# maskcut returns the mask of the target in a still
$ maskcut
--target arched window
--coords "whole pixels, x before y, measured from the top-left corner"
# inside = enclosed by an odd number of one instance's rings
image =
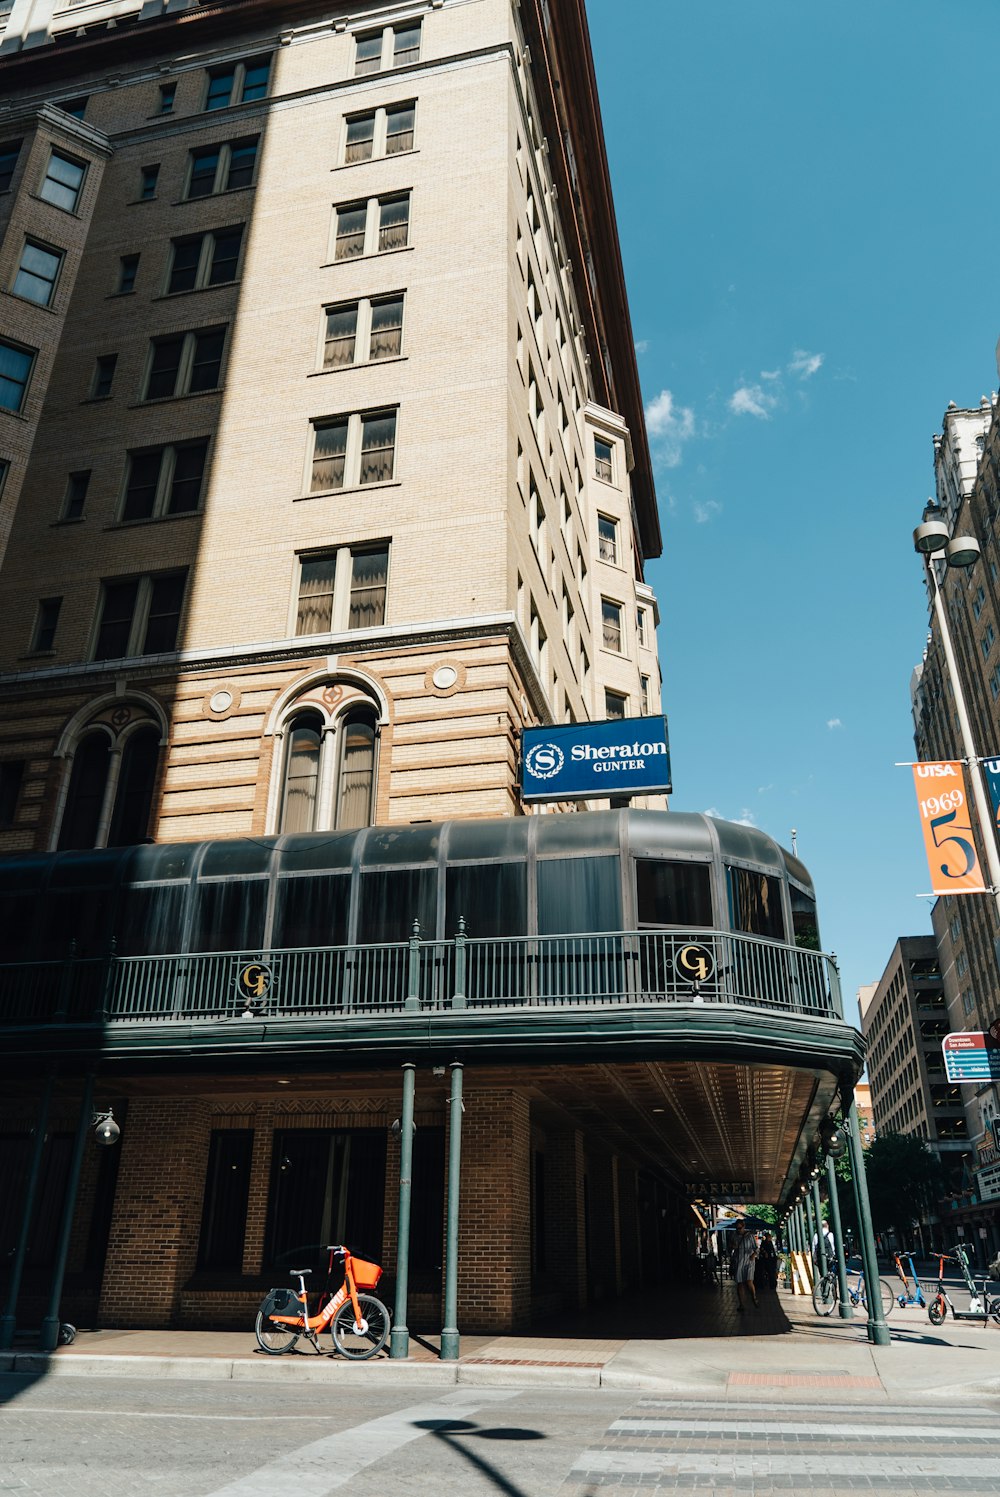
[[[108,838],[108,846],[126,846],[138,843],[147,838],[159,755],[159,729],[151,727],[137,730],[127,739],[123,750]]]
[[[306,712],[293,719],[289,730],[280,829],[284,833],[308,832],[316,828],[320,782],[320,764],[323,745],[323,720],[318,712]]]
[[[282,771],[278,828],[279,833],[301,833],[319,830],[360,828],[371,823],[374,803],[377,720],[374,710],[356,705],[334,718],[312,707],[298,712],[288,721]]]
[[[372,813],[376,735],[374,715],[365,709],[354,709],[341,722],[341,746],[336,823],[338,830],[359,828],[370,824]]]
[[[163,727],[150,720],[153,714],[145,705],[117,699],[68,725],[60,755],[69,758],[56,845],[59,850],[132,845],[148,838]]]
[[[91,848],[96,846],[106,791],[111,753],[111,740],[104,731],[96,731],[85,736],[79,743],[74,754],[68,792],[59,837],[58,850]]]

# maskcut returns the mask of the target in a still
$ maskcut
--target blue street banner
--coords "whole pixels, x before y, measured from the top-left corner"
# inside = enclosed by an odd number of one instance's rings
[[[973,1083],[978,1084],[1000,1079],[1000,1048],[990,1035],[982,1032],[952,1032],[944,1037],[942,1045],[947,1080],[949,1084]]]
[[[995,825],[1000,826],[1000,758],[984,759],[982,765],[987,784]]]
[[[666,717],[641,717],[617,720],[524,729],[522,741],[522,796],[525,801],[557,801],[671,792],[670,759]]]

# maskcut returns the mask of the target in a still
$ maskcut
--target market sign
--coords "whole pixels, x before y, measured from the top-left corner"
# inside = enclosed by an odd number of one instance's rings
[[[979,1197],[981,1201],[995,1200],[1000,1198],[1000,1164],[995,1164],[981,1168],[974,1173]]]
[[[686,1182],[686,1192],[698,1202],[716,1204],[742,1204],[755,1201],[755,1188],[753,1180],[736,1180],[716,1181],[699,1180]]]
[[[1000,1078],[1000,1046],[988,1035],[982,1032],[955,1032],[945,1036],[942,1045],[947,1080],[949,1084],[964,1083],[986,1083]]]
[[[629,796],[672,791],[666,717],[641,717],[579,724],[525,728],[522,741],[522,796],[525,801],[554,801]]]

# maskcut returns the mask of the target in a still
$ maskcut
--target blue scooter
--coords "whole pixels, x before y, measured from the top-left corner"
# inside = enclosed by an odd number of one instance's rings
[[[924,1309],[927,1303],[914,1264],[912,1251],[905,1254],[895,1253],[894,1259],[898,1275],[904,1287],[905,1292],[897,1295],[897,1302],[900,1307],[905,1307],[909,1305],[917,1305]],[[909,1265],[909,1277],[904,1269],[901,1259],[904,1255]]]

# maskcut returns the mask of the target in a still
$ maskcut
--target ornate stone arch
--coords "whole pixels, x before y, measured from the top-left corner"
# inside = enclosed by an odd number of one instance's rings
[[[83,705],[66,722],[53,755],[62,768],[49,845],[51,849],[70,845],[104,847],[114,832],[115,822],[126,816],[126,825],[120,829],[128,833],[127,808],[135,825],[132,834],[139,841],[146,833],[157,771],[159,751],[167,740],[167,718],[161,704],[144,692],[107,693]],[[78,750],[96,738],[106,739],[108,749],[106,765],[92,755],[87,761],[78,758]],[[155,732],[155,752],[147,737]],[[86,793],[90,806],[85,808],[81,799]]]
[[[387,697],[381,687],[361,672],[323,669],[298,680],[282,693],[269,714],[264,732],[274,740],[266,828],[269,835],[283,831],[320,830],[367,824],[374,809],[380,730],[389,720]],[[354,775],[355,784],[348,822],[343,819],[348,775]],[[300,813],[292,814],[288,799],[292,793],[299,799]],[[292,755],[297,753],[302,773],[294,772]],[[367,799],[367,811],[359,810]]]

